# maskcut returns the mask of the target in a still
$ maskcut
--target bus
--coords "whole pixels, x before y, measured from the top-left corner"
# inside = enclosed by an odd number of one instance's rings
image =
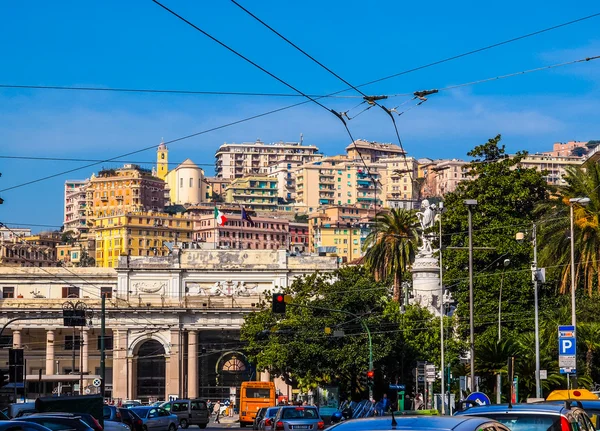
[[[259,409],[263,407],[270,407],[276,405],[275,394],[275,386],[273,382],[268,382],[248,381],[242,383],[241,387],[239,417],[240,427],[244,427],[247,425],[252,425]]]

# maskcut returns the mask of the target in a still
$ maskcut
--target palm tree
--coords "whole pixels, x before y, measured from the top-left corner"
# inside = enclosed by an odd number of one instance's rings
[[[535,210],[540,220],[540,232],[538,238],[538,242],[543,245],[540,254],[540,266],[550,266],[560,269],[560,293],[566,293],[570,284],[570,234],[569,199],[579,197],[587,197],[591,200],[586,208],[575,205],[574,210],[576,282],[582,277],[584,289],[590,296],[599,273],[600,251],[600,229],[599,225],[600,205],[600,164],[594,163],[585,168],[579,167],[568,167],[566,179],[567,185],[557,190],[556,198],[543,203]]]
[[[365,266],[374,276],[377,281],[393,278],[393,299],[399,303],[402,294],[401,290],[402,276],[414,259],[418,236],[416,228],[417,220],[413,212],[403,209],[392,209],[388,212],[383,212],[376,215],[374,228],[366,238],[363,249],[366,251],[364,260]]]
[[[592,370],[594,355],[594,353],[600,349],[600,324],[596,322],[585,322],[577,324],[577,338],[579,343],[584,345],[586,349],[585,363],[586,365],[586,374],[588,377],[592,377]]]

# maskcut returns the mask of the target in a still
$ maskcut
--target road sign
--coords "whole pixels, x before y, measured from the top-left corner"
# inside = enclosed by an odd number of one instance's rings
[[[540,379],[542,380],[546,380],[547,378],[547,370],[541,370],[539,371],[540,373]]]
[[[472,392],[472,393],[468,395],[466,399],[472,401],[473,401],[480,405],[490,405],[491,403],[489,397],[485,394],[481,392]]]
[[[94,387],[100,387],[101,385],[101,379],[97,378],[95,379],[94,379],[92,383]]]
[[[84,393],[89,395],[90,393],[91,395],[91,391],[90,388],[85,388]]]
[[[572,325],[564,325],[558,327],[559,355],[559,361],[560,373],[565,374],[576,373],[576,338],[575,327]]]
[[[403,391],[406,389],[404,384],[389,384],[389,388],[390,390]]]
[[[426,380],[428,383],[435,382],[436,372],[435,365],[429,364],[426,366],[425,373],[426,371]]]

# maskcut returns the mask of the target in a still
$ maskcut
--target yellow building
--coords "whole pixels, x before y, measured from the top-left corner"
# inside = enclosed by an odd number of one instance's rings
[[[88,217],[91,225],[95,224],[92,219],[134,211],[162,211],[165,204],[164,192],[165,182],[153,175],[151,171],[132,164],[126,164],[123,168],[115,169],[104,169],[96,175],[92,175],[87,190],[87,199]]]
[[[383,207],[388,208],[395,208],[414,209],[419,207],[420,193],[419,166],[417,161],[411,157],[398,156],[390,158],[380,159],[379,163],[384,164],[386,168],[382,169]]]
[[[351,262],[363,256],[362,246],[371,228],[372,220],[376,211],[352,206],[331,206],[323,208],[314,214],[309,215],[309,235],[308,244],[310,253],[317,253],[338,256],[342,262]]]
[[[164,213],[142,212],[133,212],[120,215],[100,217],[95,220],[94,232],[96,239],[96,247],[95,258],[97,267],[117,267],[119,256],[127,255],[136,256],[166,256],[170,253],[169,243],[188,243],[192,241],[193,222],[189,215],[171,215]]]
[[[261,211],[268,212],[278,210],[278,194],[277,179],[269,177],[265,175],[255,176],[250,176],[234,179],[226,189],[226,195],[225,200],[227,203],[243,205],[256,211]]]

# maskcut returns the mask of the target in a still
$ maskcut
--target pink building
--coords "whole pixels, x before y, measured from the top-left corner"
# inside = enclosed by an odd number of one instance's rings
[[[194,221],[194,231],[193,236],[195,241],[199,242],[214,243],[217,248],[242,249],[287,249],[289,244],[289,232],[290,222],[285,219],[278,219],[262,217],[251,217],[254,223],[253,227],[247,220],[241,220],[240,214],[225,214],[227,221],[224,226],[218,226],[213,214],[198,216]]]
[[[558,142],[553,144],[553,150],[549,152],[545,152],[542,154],[550,155],[556,157],[564,157],[573,156],[572,151],[577,148],[582,148],[586,150],[585,152],[587,152],[586,146],[587,142],[577,141],[568,141],[570,142],[562,143]]]

